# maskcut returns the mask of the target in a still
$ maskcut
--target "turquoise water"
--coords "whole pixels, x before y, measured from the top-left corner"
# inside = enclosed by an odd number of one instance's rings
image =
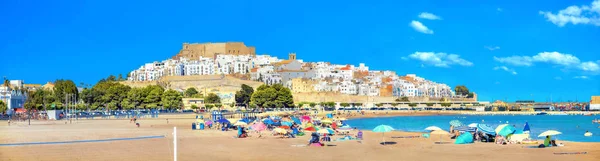
[[[559,140],[563,140],[581,142],[600,142],[600,125],[591,121],[598,116],[567,115],[563,116],[540,115],[542,116],[529,115],[505,116],[484,116],[462,115],[448,115],[446,116],[409,116],[387,117],[371,118],[351,119],[346,121],[346,123],[359,129],[367,130],[371,130],[378,125],[384,124],[389,125],[397,130],[415,132],[424,132],[424,128],[431,126],[437,126],[448,131],[450,126],[449,123],[452,120],[460,120],[463,124],[467,125],[471,123],[484,123],[490,125],[495,128],[499,125],[507,122],[511,125],[515,125],[518,129],[522,129],[525,123],[528,122],[531,129],[531,138],[536,137],[542,132],[549,130],[556,130],[564,133],[555,137]],[[594,135],[590,137],[583,136],[586,130],[592,132]]]

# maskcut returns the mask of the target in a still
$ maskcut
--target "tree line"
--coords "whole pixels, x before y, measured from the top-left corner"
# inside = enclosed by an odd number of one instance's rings
[[[27,101],[25,103],[25,108],[30,109],[43,110],[64,109],[66,104],[74,104],[78,110],[119,110],[142,109],[155,109],[159,108],[170,109],[182,108],[182,93],[171,89],[167,90],[160,86],[156,85],[152,85],[141,88],[133,88],[117,82],[124,79],[119,74],[119,78],[112,76],[102,79],[93,86],[86,86],[79,92],[75,83],[71,80],[65,80],[61,79],[54,82],[54,87],[52,90],[46,89],[39,89],[34,92],[29,92]]]

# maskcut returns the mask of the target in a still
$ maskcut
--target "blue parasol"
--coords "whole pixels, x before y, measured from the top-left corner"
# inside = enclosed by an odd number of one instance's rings
[[[263,119],[263,123],[268,125],[272,125],[274,123],[273,120],[269,119],[265,119],[264,121]]]
[[[473,137],[473,135],[469,133],[463,133],[463,134],[457,137],[455,141],[455,144],[469,144],[474,142]]]
[[[291,128],[292,124],[291,122],[290,122],[281,122],[281,125],[290,126]]]
[[[493,128],[490,126],[486,124],[478,124],[477,127],[478,130],[483,132],[487,134],[495,135],[495,131],[494,128]]]
[[[229,123],[229,121],[227,119],[223,118],[220,119],[215,122],[222,123]]]
[[[470,127],[466,126],[460,126],[455,128],[454,129],[454,130],[461,131],[471,132],[475,132],[477,128]]]
[[[530,127],[527,121],[524,126],[523,132],[524,131],[530,131]]]
[[[297,124],[302,124],[301,120],[296,117],[292,117],[291,119]]]

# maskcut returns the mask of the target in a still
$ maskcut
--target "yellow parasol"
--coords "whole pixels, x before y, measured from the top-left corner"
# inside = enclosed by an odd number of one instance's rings
[[[275,128],[273,131],[277,133],[283,134],[287,134],[287,130],[280,128]]]
[[[321,120],[321,123],[331,124],[333,121],[330,119],[324,119],[326,120]]]
[[[430,135],[440,135],[440,142],[441,144],[442,136],[445,135],[449,135],[451,134],[447,131],[443,130],[435,130],[431,132]]]
[[[509,125],[510,124],[501,124],[503,125],[499,125],[495,130],[496,133],[498,133],[505,127]]]
[[[447,131],[443,130],[434,130],[429,134],[434,135],[449,135],[451,134]]]

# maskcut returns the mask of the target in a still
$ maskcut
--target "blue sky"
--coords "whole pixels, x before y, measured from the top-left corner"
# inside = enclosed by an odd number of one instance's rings
[[[479,95],[480,100],[501,100],[533,99],[546,102],[551,96],[555,102],[572,100],[589,101],[591,95],[600,95],[600,18],[600,0],[562,0],[528,1],[502,0],[481,2],[476,0],[452,1],[329,1],[186,1],[51,1],[5,0],[0,2],[0,75],[13,79],[22,79],[29,83],[43,83],[61,78],[92,84],[111,74],[125,74],[147,62],[167,59],[178,52],[183,42],[207,42],[242,41],[256,48],[258,52],[286,58],[288,52],[297,52],[298,58],[307,61],[327,61],[340,64],[364,62],[374,70],[393,70],[402,75],[413,73],[434,81],[446,83],[452,86],[464,84]]]

